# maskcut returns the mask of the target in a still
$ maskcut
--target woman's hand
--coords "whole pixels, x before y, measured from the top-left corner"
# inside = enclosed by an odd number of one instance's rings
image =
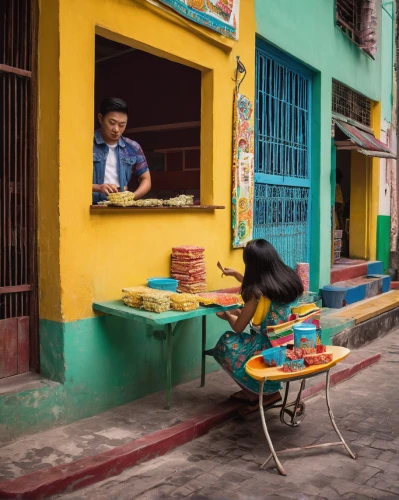
[[[223,312],[217,312],[216,314],[220,319],[228,321],[228,317],[225,311],[221,311]]]
[[[114,184],[93,184],[92,192],[93,191],[94,192],[101,193],[105,195],[107,195],[111,193],[115,193],[119,192],[119,187]]]
[[[224,273],[223,274],[227,276],[232,276],[237,279],[237,281],[241,282],[242,284],[243,280],[243,275],[236,270],[232,268],[225,267],[224,269]]]

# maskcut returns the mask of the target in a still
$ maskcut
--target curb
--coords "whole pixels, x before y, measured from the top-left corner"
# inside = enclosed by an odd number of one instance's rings
[[[67,491],[71,492],[119,474],[125,469],[162,455],[190,441],[207,433],[213,428],[236,416],[242,403],[229,402],[227,407],[214,412],[201,415],[164,430],[158,431],[115,448],[90,457],[86,457],[72,462],[22,476],[12,480],[0,482],[0,499],[25,499],[38,500]],[[361,370],[379,361],[382,354],[376,354],[332,374],[329,385],[333,386],[351,377]],[[303,399],[308,398],[322,392],[326,386],[324,381],[303,391]]]
[[[354,376],[355,374],[363,369],[368,367],[377,362],[381,359],[381,355],[382,354],[378,353],[352,365],[346,368],[337,371],[330,376],[330,387],[334,386]],[[303,399],[311,397],[325,390],[326,382],[321,382],[303,391]]]

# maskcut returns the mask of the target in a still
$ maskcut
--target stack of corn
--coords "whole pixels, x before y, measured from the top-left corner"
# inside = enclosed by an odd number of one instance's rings
[[[148,293],[153,291],[148,287],[142,286],[138,286],[134,287],[122,289],[123,294],[122,299],[125,305],[134,308],[141,308],[143,305],[143,296]]]
[[[163,200],[157,199],[140,199],[142,200],[133,201],[131,205],[133,206],[142,207],[147,207],[162,206],[163,204]]]
[[[153,289],[151,289],[150,293],[145,293],[143,296],[143,308],[148,311],[159,313],[164,312],[170,310],[171,300],[170,298],[173,292],[162,291]]]
[[[162,203],[165,205],[168,206],[182,206],[193,205],[193,195],[180,195],[180,196],[166,200]]]
[[[189,311],[197,309],[199,306],[198,298],[195,295],[187,293],[183,293],[181,294],[174,294],[170,297],[172,309],[178,311]]]
[[[114,193],[110,193],[107,197],[111,204],[113,205],[125,207],[128,206],[132,206],[134,202],[134,193],[128,191],[124,191],[122,192]]]

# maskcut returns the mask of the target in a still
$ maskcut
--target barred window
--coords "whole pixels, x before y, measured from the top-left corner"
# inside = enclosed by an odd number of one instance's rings
[[[371,119],[370,115],[371,111],[371,101],[362,95],[354,91],[337,81],[333,79],[332,94],[332,111],[339,114],[356,121],[366,126],[370,127],[371,123]]]
[[[357,0],[337,0],[336,5],[336,22],[342,31],[352,38],[355,43],[359,44],[360,42],[358,34],[359,30],[359,8],[360,2]]]
[[[336,24],[345,34],[349,38],[361,49],[369,55],[373,57],[377,49],[377,27],[376,0],[336,0]]]

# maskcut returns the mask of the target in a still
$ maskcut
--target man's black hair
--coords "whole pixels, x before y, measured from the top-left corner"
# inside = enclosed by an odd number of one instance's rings
[[[263,296],[274,302],[282,304],[288,304],[294,301],[302,295],[304,290],[301,280],[295,272],[283,262],[273,245],[263,239],[256,239],[249,242],[246,246],[243,253],[243,258],[245,265],[245,272],[242,284],[241,295],[245,302],[254,297],[258,299]]]
[[[123,100],[119,98],[111,97],[113,98],[108,98],[103,100],[100,106],[100,113],[104,118],[107,113],[112,112],[120,112],[124,113],[129,116],[129,109],[127,103]]]

